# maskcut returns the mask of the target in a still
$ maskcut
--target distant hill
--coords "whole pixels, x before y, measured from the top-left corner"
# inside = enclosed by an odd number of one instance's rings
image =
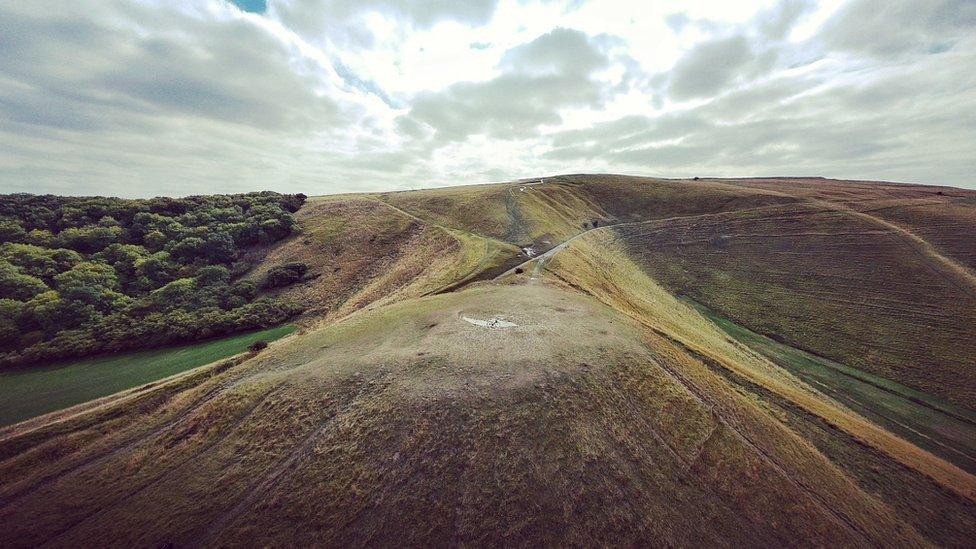
[[[301,304],[300,331],[257,352],[200,368],[158,383],[0,430],[0,546],[368,545],[945,546],[971,546],[976,526],[976,192],[944,187],[794,178],[672,180],[608,175],[571,175],[431,190],[309,198],[296,213],[293,235],[242,251],[238,260],[252,266],[236,280],[265,287],[266,298]]]

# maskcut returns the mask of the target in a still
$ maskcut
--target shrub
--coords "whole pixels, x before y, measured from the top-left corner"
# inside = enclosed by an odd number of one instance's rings
[[[47,286],[43,281],[36,277],[24,274],[15,266],[5,261],[0,260],[0,298],[7,298],[25,301],[30,299],[37,295],[49,290]]]
[[[268,347],[268,342],[263,340],[257,340],[251,344],[248,348],[248,350],[255,353],[259,352]]]
[[[286,286],[294,283],[300,280],[304,276],[308,269],[308,265],[303,263],[289,263],[284,265],[271,268],[267,274],[264,283],[264,288],[277,288]]]

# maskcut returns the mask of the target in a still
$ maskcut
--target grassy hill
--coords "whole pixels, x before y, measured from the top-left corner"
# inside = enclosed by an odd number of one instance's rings
[[[101,401],[97,407],[0,429],[0,545],[439,545],[616,545],[967,546],[976,535],[974,290],[969,251],[976,248],[976,192],[920,186],[800,179],[698,181],[575,175],[507,183],[410,192],[312,198],[296,213],[300,233],[250,254],[256,281],[278,264],[299,261],[310,266],[303,280],[274,293],[304,303],[301,331],[253,357],[212,365]]]

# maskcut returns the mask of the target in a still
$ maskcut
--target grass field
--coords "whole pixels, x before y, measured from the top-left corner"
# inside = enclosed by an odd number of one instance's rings
[[[0,372],[0,426],[11,424],[50,412],[62,409],[170,376],[244,351],[252,343],[259,340],[272,341],[295,331],[293,326],[283,326],[180,347],[174,347],[58,363],[45,366],[26,367]]]
[[[687,300],[704,315],[735,339],[760,353],[808,383],[895,433],[971,472],[976,472],[976,413],[922,392],[914,390],[894,382],[803,351],[776,341],[747,329],[719,315],[700,304]]]
[[[818,204],[762,207],[714,215],[679,217],[620,228],[632,257],[669,291],[689,297],[755,332],[782,337],[783,342],[971,409],[976,399],[976,371],[970,367],[976,352],[976,300],[965,283],[886,225],[843,210]]]

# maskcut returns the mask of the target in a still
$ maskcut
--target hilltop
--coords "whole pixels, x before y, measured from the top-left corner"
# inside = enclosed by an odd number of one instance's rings
[[[944,187],[795,178],[669,180],[608,175],[572,175],[408,192],[310,197],[294,214],[297,233],[248,251],[241,260],[255,266],[234,282],[261,281],[285,265],[303,265],[299,281],[266,289],[267,299],[301,303],[300,330],[265,349],[0,430],[0,542],[3,546],[152,545],[633,545],[966,546],[976,531],[976,192]]]

